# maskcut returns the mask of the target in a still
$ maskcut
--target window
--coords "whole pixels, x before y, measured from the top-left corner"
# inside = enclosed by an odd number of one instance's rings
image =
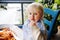
[[[26,11],[26,7],[31,3],[33,2],[25,2],[17,3],[19,2],[15,3],[11,2],[13,3],[0,3],[0,24],[15,24],[20,25],[18,24],[23,24],[24,22],[28,17],[26,12],[24,11]]]
[[[27,4],[23,4],[23,9],[24,17],[24,21],[28,18],[27,14],[29,13],[26,13],[26,9],[29,4],[30,3]]]
[[[2,4],[0,5],[0,24],[22,24],[22,13],[21,13],[21,3],[9,3],[5,5],[2,5]],[[6,7],[7,10],[3,9],[2,7]],[[1,7],[1,6],[3,6]]]

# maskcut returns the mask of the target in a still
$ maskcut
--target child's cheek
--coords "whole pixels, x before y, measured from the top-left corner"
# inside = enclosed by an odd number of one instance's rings
[[[31,22],[33,19],[31,16],[27,18],[30,20]]]
[[[39,21],[41,19],[39,18],[35,18],[35,22]]]

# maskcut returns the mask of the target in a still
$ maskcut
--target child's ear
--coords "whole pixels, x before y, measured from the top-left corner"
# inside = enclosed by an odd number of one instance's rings
[[[42,15],[40,20],[43,20],[44,16],[45,15]]]

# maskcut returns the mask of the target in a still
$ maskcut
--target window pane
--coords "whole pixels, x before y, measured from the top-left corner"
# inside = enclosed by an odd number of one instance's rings
[[[26,13],[26,9],[29,4],[23,4],[23,10],[24,16],[24,20],[25,22],[28,17],[27,14],[29,13]]]
[[[0,4],[0,24],[22,24],[22,19],[21,8],[21,4],[17,3],[9,3],[4,5]],[[1,8],[1,6],[2,6],[2,7]],[[5,8],[4,9],[4,7],[5,7]]]

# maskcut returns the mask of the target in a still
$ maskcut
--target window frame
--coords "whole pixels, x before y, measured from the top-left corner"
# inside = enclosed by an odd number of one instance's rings
[[[34,1],[30,1],[26,2],[28,1],[22,2],[23,1],[14,2],[10,1],[12,2],[2,2],[4,1],[0,2],[0,3],[4,3],[2,4],[7,3],[5,4],[10,3],[20,3],[21,4],[21,8],[22,18],[22,24],[14,24],[18,26],[25,24],[24,23],[24,17],[23,8],[23,4],[28,4],[33,2]]]

